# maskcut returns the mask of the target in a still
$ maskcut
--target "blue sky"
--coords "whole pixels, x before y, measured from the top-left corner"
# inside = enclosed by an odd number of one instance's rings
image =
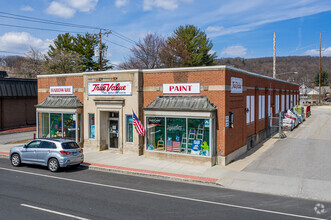
[[[171,35],[174,29],[180,25],[191,24],[198,26],[201,30],[205,31],[214,44],[213,50],[217,53],[218,57],[240,57],[249,58],[273,56],[273,32],[276,31],[277,47],[277,56],[287,56],[318,55],[319,41],[319,35],[322,31],[322,47],[324,56],[331,56],[331,0],[325,0],[211,0],[207,1],[197,0],[67,0],[32,0],[28,1],[10,0],[2,0],[0,4],[0,55],[25,54],[30,47],[36,48],[44,52],[56,37],[59,32],[26,29],[19,27],[8,27],[1,24],[61,30],[71,32],[84,32],[97,33],[99,30],[82,28],[71,28],[12,19],[4,17],[2,12],[51,20],[106,28],[114,31],[134,41],[138,41],[148,33],[157,33],[166,38]],[[130,54],[129,48],[135,45],[129,40],[125,40],[112,34],[104,38],[108,48],[108,57],[112,63],[117,64],[124,61],[126,56]]]

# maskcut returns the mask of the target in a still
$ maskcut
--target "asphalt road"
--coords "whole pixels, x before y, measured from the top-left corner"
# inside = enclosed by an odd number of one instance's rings
[[[140,177],[88,170],[82,167],[75,169],[64,169],[57,173],[51,173],[45,168],[37,166],[23,166],[16,168],[11,166],[8,159],[0,158],[0,219],[107,219],[226,219],[314,219],[318,218],[331,219],[331,203],[323,202],[324,210],[320,215],[313,210],[318,201],[307,200],[230,190],[219,187],[208,186],[160,180]]]
[[[0,144],[5,144],[15,141],[33,140],[33,133],[37,133],[34,131],[30,132],[26,132],[14,133],[5,134],[7,133],[0,134]]]
[[[331,107],[324,106],[320,107],[314,107],[312,111],[312,116],[305,121],[305,122],[288,134],[287,138],[277,142],[269,149],[247,167],[243,171],[251,172],[283,176],[294,177],[305,179],[312,179],[326,181],[331,181],[331,164],[330,160],[331,150],[331,122]]]

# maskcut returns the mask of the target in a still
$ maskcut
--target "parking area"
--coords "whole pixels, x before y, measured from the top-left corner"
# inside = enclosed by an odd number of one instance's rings
[[[330,158],[331,152],[331,106],[317,106],[312,108],[312,115],[302,124],[297,129],[287,133],[287,138],[278,141],[244,169],[244,171],[249,172],[268,174],[281,176],[296,177],[306,179],[310,179],[331,181],[331,162]]]

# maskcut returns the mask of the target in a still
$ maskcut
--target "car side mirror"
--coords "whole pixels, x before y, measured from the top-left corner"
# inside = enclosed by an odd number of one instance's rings
[[[24,144],[23,148],[27,148],[27,144]]]

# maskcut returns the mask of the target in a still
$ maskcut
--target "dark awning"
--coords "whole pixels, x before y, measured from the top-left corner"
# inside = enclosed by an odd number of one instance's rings
[[[76,96],[48,96],[44,101],[34,107],[41,108],[76,108],[83,107],[83,105],[80,101]]]
[[[144,108],[145,110],[178,111],[208,111],[206,112],[214,111],[218,108],[214,106],[214,104],[209,101],[206,96],[158,96],[155,100],[146,107]]]

